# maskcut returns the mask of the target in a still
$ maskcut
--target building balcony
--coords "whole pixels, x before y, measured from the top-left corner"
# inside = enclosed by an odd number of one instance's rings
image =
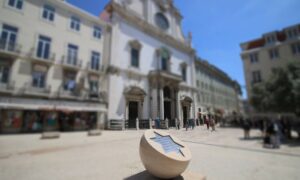
[[[2,53],[8,56],[12,57],[16,57],[20,56],[21,52],[21,45],[19,45],[13,42],[8,42],[0,39],[0,53]]]
[[[94,101],[98,101],[107,102],[107,92],[105,91],[93,91],[89,90],[85,92],[84,95],[84,99],[87,100]]]
[[[24,84],[24,93],[22,94],[26,95],[35,96],[45,97],[49,97],[49,96],[51,92],[51,87],[50,85],[42,87],[35,86],[31,83],[33,82],[28,82]]]
[[[100,74],[104,74],[106,72],[106,68],[104,66],[100,65],[92,67],[90,62],[88,63],[87,64],[86,69],[89,73]]]
[[[12,93],[15,88],[15,81],[11,81],[13,82],[3,83],[5,82],[0,82],[0,93]]]
[[[65,56],[62,56],[60,63],[63,67],[77,70],[82,68],[82,60],[80,60],[76,58],[74,58],[67,56],[63,55]]]
[[[29,60],[39,62],[37,63],[42,63],[48,65],[52,64],[54,63],[56,58],[56,54],[54,53],[50,53],[47,55],[48,54],[41,55],[37,55],[37,49],[33,48],[31,48],[31,49],[27,56]]]
[[[61,85],[59,89],[58,96],[59,98],[72,99],[82,99],[82,95],[81,90],[75,87],[76,88],[70,89],[67,88],[63,85]]]

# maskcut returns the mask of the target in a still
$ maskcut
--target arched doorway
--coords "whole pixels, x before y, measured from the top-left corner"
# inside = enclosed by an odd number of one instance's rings
[[[128,128],[136,128],[136,119],[141,117],[142,115],[142,113],[144,98],[146,96],[146,92],[142,89],[140,87],[134,86],[130,86],[126,88],[125,87],[124,93],[126,100],[126,119],[128,122]]]
[[[189,97],[184,95],[184,96],[181,97],[182,114],[183,123],[183,127],[186,127],[188,119],[190,118],[190,115],[192,103],[193,102],[192,98]]]

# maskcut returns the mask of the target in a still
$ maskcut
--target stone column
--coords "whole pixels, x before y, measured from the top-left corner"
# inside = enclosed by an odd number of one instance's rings
[[[194,99],[192,103],[192,111],[194,120],[196,118],[198,117],[195,117],[196,113],[196,109],[197,95],[196,93],[192,93]]]
[[[152,89],[152,84],[149,83],[148,85],[150,86],[148,94],[149,95],[145,98],[148,98],[148,102],[149,100],[148,105],[148,118],[151,118],[152,116],[152,96],[153,98]]]
[[[178,105],[177,103],[178,99],[178,90],[176,89],[174,89],[174,97],[173,101],[174,105],[173,107],[174,113],[175,118],[173,119],[178,118],[178,113],[179,113],[177,109]]]
[[[160,105],[160,118],[163,119],[164,119],[164,100],[163,89],[160,89],[160,103],[159,101]]]
[[[101,129],[102,127],[102,122],[104,122],[103,113],[104,112],[97,112],[97,116],[96,119],[97,117],[96,125],[96,129]]]
[[[180,123],[180,127],[183,127],[183,116],[182,118],[180,107],[181,109],[180,100],[180,94],[178,90],[177,91],[176,98],[177,96],[176,104],[177,108],[176,106],[177,114],[177,118],[179,119]]]
[[[128,111],[129,106],[129,102],[126,98],[125,102],[126,101],[125,105],[126,107],[125,108],[124,119],[127,120],[129,115],[128,112],[129,114],[129,109]]]
[[[157,117],[160,117],[161,115],[161,106],[160,102],[162,97],[161,98],[160,90],[161,92],[159,85],[157,88]]]

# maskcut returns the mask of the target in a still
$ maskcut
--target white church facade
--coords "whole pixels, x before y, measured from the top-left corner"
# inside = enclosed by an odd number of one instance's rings
[[[193,100],[196,93],[194,82],[194,61],[195,53],[190,44],[190,40],[186,39],[183,35],[181,27],[181,15],[170,0],[163,1],[153,0],[139,0],[135,1],[122,0],[111,1],[105,12],[109,14],[112,27],[111,52],[110,65],[114,71],[109,76],[108,121],[112,120],[127,121],[127,128],[136,128],[136,119],[153,119],[158,118],[169,121],[169,126],[175,126],[175,119],[180,120],[183,127],[187,119],[191,118],[195,118],[195,105]]]

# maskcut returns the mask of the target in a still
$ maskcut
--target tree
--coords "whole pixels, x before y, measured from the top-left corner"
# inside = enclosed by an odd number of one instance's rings
[[[292,93],[294,94],[295,102],[295,111],[298,116],[300,116],[300,62],[296,62],[298,63],[289,64],[288,66],[288,70],[290,78],[291,80],[292,78],[293,91]]]
[[[295,113],[300,116],[300,62],[295,63],[289,64],[286,68],[282,68],[272,72],[272,75],[266,82],[255,85],[252,90],[253,95],[250,100],[250,102],[258,112],[276,112]]]

